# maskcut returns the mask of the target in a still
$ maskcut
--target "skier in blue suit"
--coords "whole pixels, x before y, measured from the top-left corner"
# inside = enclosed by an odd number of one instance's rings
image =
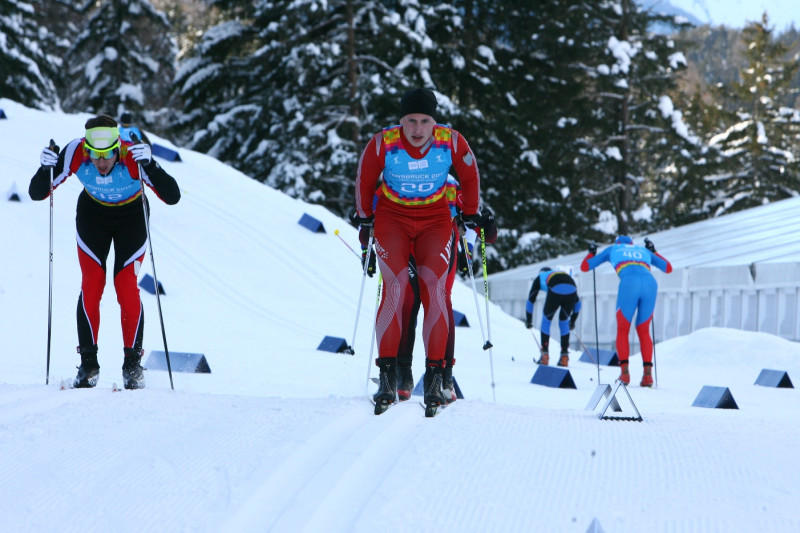
[[[120,138],[125,141],[132,141],[132,132],[141,142],[153,146],[146,134],[138,127],[132,124],[132,115],[128,112],[123,112],[121,115],[119,125],[119,130]]]
[[[592,244],[581,265],[581,271],[587,272],[608,261],[614,268],[620,278],[616,308],[617,329],[616,347],[621,369],[621,376],[617,379],[627,385],[631,382],[628,370],[629,348],[628,336],[633,318],[636,313],[636,329],[640,342],[644,369],[644,373],[640,386],[650,388],[653,384],[652,372],[653,342],[649,332],[657,295],[657,283],[651,272],[652,265],[667,273],[672,272],[672,266],[667,260],[657,253],[653,244],[649,239],[645,239],[645,247],[634,245],[632,237],[620,234],[612,246],[606,248],[598,254],[596,245]]]
[[[574,327],[581,308],[581,302],[578,296],[575,281],[566,271],[554,271],[549,267],[544,267],[533,281],[526,304],[526,327],[531,329],[533,308],[540,290],[546,293],[541,322],[541,356],[537,364],[549,365],[549,346],[551,323],[558,309],[559,317],[558,321],[561,337],[561,356],[558,363],[559,366],[568,366],[568,357],[570,332]]]

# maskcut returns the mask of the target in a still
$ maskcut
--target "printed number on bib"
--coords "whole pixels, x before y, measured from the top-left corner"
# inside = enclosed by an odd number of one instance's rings
[[[418,183],[420,184],[406,182],[401,185],[401,192],[418,196],[422,196],[429,193],[433,192],[435,189],[435,185],[432,183]]]
[[[622,252],[623,257],[629,258],[631,259],[642,260],[644,257],[642,253],[638,251],[634,250],[626,250]]]

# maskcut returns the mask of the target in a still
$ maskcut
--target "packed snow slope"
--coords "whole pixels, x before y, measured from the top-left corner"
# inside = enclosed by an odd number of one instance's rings
[[[593,522],[607,532],[800,532],[800,468],[798,390],[753,385],[763,368],[785,371],[796,383],[800,378],[800,346],[771,336],[726,329],[707,329],[656,345],[657,388],[640,389],[641,358],[633,355],[631,395],[643,422],[599,420],[598,409],[585,410],[599,381],[612,384],[619,370],[579,361],[580,351],[573,351],[569,367],[576,389],[553,388],[529,383],[536,370],[533,333],[491,304],[485,333],[495,346],[486,352],[477,311],[485,319],[483,288],[456,282],[453,307],[466,315],[470,327],[457,327],[455,377],[466,398],[426,420],[417,398],[374,417],[367,395],[367,375],[376,376],[370,345],[378,279],[367,279],[360,310],[361,264],[334,232],[355,248],[356,230],[326,210],[291,199],[203,155],[180,149],[182,162],[159,161],[181,183],[182,201],[170,208],[152,195],[152,245],[158,278],[167,293],[160,298],[169,352],[204,353],[211,374],[173,373],[174,391],[166,371],[148,369],[146,390],[112,392],[112,384],[121,380],[122,348],[117,305],[110,279],[102,306],[99,385],[93,390],[59,390],[60,381],[73,379],[77,363],[75,313],[80,281],[75,242],[74,211],[80,184],[73,176],[55,192],[54,203],[53,300],[50,382],[46,385],[49,266],[49,203],[27,200],[27,185],[38,165],[40,150],[52,137],[61,145],[81,135],[87,115],[46,114],[0,98],[7,119],[0,122],[0,191],[21,193],[22,202],[0,201],[2,258],[0,272],[0,532],[96,531],[291,532],[457,531],[462,532],[586,532]],[[146,316],[145,351],[164,350],[155,296],[142,291]],[[704,385],[729,388],[739,410],[692,407]],[[354,356],[316,350],[326,334],[352,341],[358,315]],[[323,222],[326,233],[313,233],[297,223],[305,212]],[[423,359],[420,338],[413,372],[421,378]],[[152,271],[148,252],[140,277]],[[634,412],[622,397],[623,416]]]

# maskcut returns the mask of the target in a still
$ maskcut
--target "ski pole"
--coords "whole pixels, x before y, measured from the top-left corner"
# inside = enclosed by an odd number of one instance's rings
[[[464,236],[463,239],[464,252],[468,262],[468,267],[469,275],[473,289],[474,298],[476,306],[476,310],[484,343],[483,348],[485,350],[492,346],[487,340],[479,305],[476,286],[474,276],[472,270],[472,258],[468,246],[466,236]]]
[[[367,363],[368,370],[367,371],[367,378],[365,384],[365,395],[368,395],[368,391],[373,357],[372,359],[375,344],[377,316],[379,309],[379,305],[381,297],[382,281],[382,275],[379,273],[377,294],[373,324],[371,339],[370,352]]]
[[[487,343],[489,350],[493,346],[491,342],[491,333],[489,309],[489,293],[488,276],[485,246],[485,235],[484,230],[482,227],[480,231],[481,243],[482,267],[484,283],[485,303],[487,330]],[[483,349],[487,349],[486,345]]]
[[[334,233],[348,249],[356,255],[356,257],[360,260],[361,258],[357,252],[342,238],[340,234],[339,229],[335,229]]]
[[[592,269],[593,279],[593,292],[594,314],[595,328],[596,348],[598,356],[598,360],[596,362],[597,366],[598,384],[601,384],[600,376],[599,359],[599,333],[598,324],[597,301],[596,278],[596,273],[595,269]],[[596,250],[596,244],[592,241],[592,245]]]
[[[598,364],[599,366],[599,364],[592,355],[590,351],[583,342],[579,335],[575,332],[574,331],[572,332],[578,340],[581,346],[586,352],[589,356],[593,363]]]
[[[489,293],[488,276],[485,246],[485,234],[484,229],[482,226],[480,230],[481,244],[482,268],[484,281],[485,303],[487,330],[488,339],[484,348],[488,347],[490,358],[491,383],[493,395],[493,402],[496,402],[495,393],[495,384],[493,362],[493,358],[491,338],[491,333],[489,309]]]
[[[656,350],[655,333],[655,329],[653,317],[651,317],[652,335],[653,357],[653,369],[655,381],[655,388],[658,388],[657,372],[656,359]]]
[[[372,246],[374,238],[371,230],[367,246],[367,252],[364,259],[361,286],[357,307],[357,309],[351,345],[344,350],[344,353],[354,355],[354,347],[358,325],[360,312],[367,275],[367,271],[368,269],[370,256],[372,252]]]
[[[542,347],[537,338],[536,339],[536,335],[532,329],[530,331],[533,338],[538,349],[540,354],[542,353]],[[540,364],[541,360],[541,355],[538,361],[534,357],[534,361],[536,364]]]
[[[655,388],[659,387],[658,386],[657,373],[656,360],[655,333],[654,316],[654,312],[651,318],[652,335],[653,357],[653,370],[655,381]],[[652,246],[652,242],[647,238],[645,238],[645,243]]]
[[[153,249],[149,224],[148,207],[145,191],[144,175],[142,165],[137,163],[141,188],[142,202],[146,232],[147,241],[149,244],[151,263],[153,273],[154,285],[161,328],[164,349],[171,389],[174,390],[173,377],[172,378],[171,366],[163,317],[160,301],[160,296],[159,285],[156,272]],[[131,131],[131,139],[134,144],[139,144],[140,142],[137,135]]]
[[[49,278],[48,311],[48,328],[47,339],[46,362],[46,385],[49,385],[49,376],[51,353],[52,321],[52,305],[53,271],[53,238],[54,216],[54,202],[53,198],[54,192],[54,167],[50,166],[50,179],[49,190],[50,194],[49,203],[50,216],[49,221]],[[49,149],[54,150],[55,146],[54,140],[50,139]]]

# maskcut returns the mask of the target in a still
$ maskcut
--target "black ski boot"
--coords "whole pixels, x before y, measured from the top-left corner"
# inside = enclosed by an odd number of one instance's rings
[[[78,373],[73,383],[73,387],[78,388],[92,388],[96,386],[99,376],[99,364],[97,359],[98,345],[92,345],[90,346],[78,346],[77,349],[81,356],[81,364],[78,368]]]
[[[397,371],[397,392],[399,401],[405,401],[409,399],[414,388],[414,382],[411,364],[412,363],[398,362],[396,369]]]
[[[380,357],[376,359],[376,364],[379,368],[379,386],[378,390],[373,396],[375,407],[374,413],[377,415],[384,413],[396,400],[397,386],[397,377],[396,358]]]
[[[454,359],[446,359],[445,363],[446,365],[443,370],[442,375],[442,385],[443,393],[447,403],[451,403],[457,399],[457,396],[455,390],[453,376],[453,366],[456,360]]]
[[[132,390],[145,388],[145,382],[141,360],[143,350],[134,348],[124,348],[124,362],[122,367],[123,383],[125,389]]]
[[[432,417],[436,415],[439,405],[446,405],[446,400],[442,390],[443,366],[445,360],[436,360],[426,359],[426,372],[423,379],[424,391],[425,417]]]

